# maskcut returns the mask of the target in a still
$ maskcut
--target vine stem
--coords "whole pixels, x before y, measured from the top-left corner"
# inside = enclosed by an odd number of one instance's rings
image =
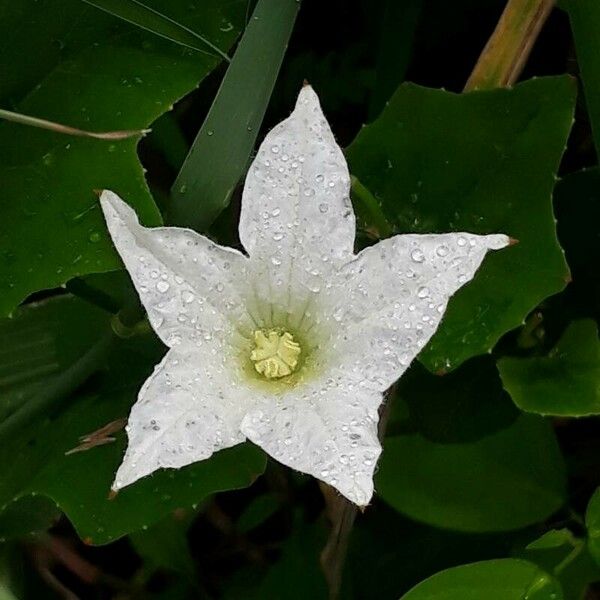
[[[509,87],[516,82],[526,63],[535,42],[543,26],[550,14],[555,4],[555,0],[509,0],[492,35],[483,50],[465,86],[464,91]]]
[[[510,86],[515,83],[522,71],[537,38],[555,3],[554,0],[509,0],[495,29],[480,56],[464,88],[465,92],[482,89],[491,89]],[[321,489],[325,499],[326,512],[331,524],[329,536],[321,555],[321,564],[329,589],[329,600],[337,600],[340,596],[343,571],[351,534],[358,510],[355,505],[339,495],[336,490],[325,484],[321,484]],[[379,439],[383,441],[393,394],[392,388],[381,411],[379,429]],[[364,191],[355,184],[352,191],[359,193]],[[361,198],[367,197],[362,193]]]

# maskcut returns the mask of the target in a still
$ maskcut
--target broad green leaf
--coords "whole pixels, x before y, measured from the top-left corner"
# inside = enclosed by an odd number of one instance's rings
[[[419,18],[423,9],[423,0],[408,0],[400,2],[396,0],[385,0],[382,4],[379,38],[379,46],[375,71],[375,80],[369,106],[369,118],[376,118],[397,87],[404,79],[410,60]]]
[[[520,241],[517,245],[489,255],[474,280],[458,292],[452,300],[440,328],[419,358],[431,371],[450,370],[468,358],[489,351],[505,332],[520,325],[525,317],[542,299],[563,289],[568,273],[564,258],[556,239],[555,226],[550,199],[557,169],[572,122],[575,86],[568,77],[535,79],[506,90],[496,90],[458,95],[408,84],[400,86],[379,119],[363,128],[347,151],[351,170],[379,201],[396,232],[435,233],[450,231],[468,231],[481,234],[503,232]]]
[[[172,223],[185,225],[200,231],[206,230],[227,204],[246,167],[257,137],[284,55],[300,4],[297,0],[258,0],[256,7],[223,80],[216,97],[171,190],[172,204],[167,219]]]
[[[281,500],[274,494],[269,493],[258,496],[249,503],[239,517],[236,524],[236,528],[242,533],[246,533],[262,524],[267,520],[280,508]]]
[[[5,418],[42,390],[78,361],[87,350],[109,326],[110,315],[92,306],[66,295],[44,302],[30,304],[20,310],[17,317],[0,319],[0,338],[2,342],[0,349],[0,420]]]
[[[159,568],[180,573],[193,583],[196,577],[196,570],[187,539],[187,532],[194,513],[182,515],[178,512],[147,528],[130,534],[129,539],[138,554],[143,558],[145,568]]]
[[[210,493],[247,486],[265,469],[265,459],[261,450],[249,445],[240,445],[216,454],[209,459],[180,470],[163,470],[123,490],[112,500],[108,499],[111,483],[122,458],[126,442],[124,432],[115,432],[116,441],[81,452],[64,455],[79,444],[79,438],[127,415],[140,387],[164,351],[154,336],[148,335],[138,339],[124,340],[114,346],[102,376],[96,375],[96,392],[82,390],[69,399],[68,409],[49,411],[43,418],[0,443],[0,510],[14,510],[14,501],[36,494],[50,498],[69,518],[82,538],[92,544],[102,544],[155,523],[176,509],[193,507]],[[41,304],[36,310],[52,315],[53,311],[63,311],[55,320],[61,322],[64,331],[71,331],[89,309],[83,301],[55,299]],[[31,307],[17,311],[14,322],[20,321],[22,314],[25,327]],[[52,320],[48,319],[50,336]],[[39,323],[45,322],[40,313]]]
[[[600,154],[600,55],[598,51],[598,40],[600,36],[600,4],[595,0],[564,0],[563,4],[569,15],[576,48],[577,60],[582,76],[585,94],[595,139],[596,149]]]
[[[560,243],[564,249],[573,279],[569,287],[570,297],[575,308],[577,316],[593,317],[600,320],[600,270],[597,266],[600,262],[600,239],[598,234],[600,219],[600,168],[592,168],[570,174],[558,182],[555,191],[555,205],[558,222],[557,226]]]
[[[0,513],[0,542],[4,543],[8,540],[19,538],[45,531],[58,521],[61,513],[55,503],[45,496],[31,495],[8,504]]]
[[[82,0],[85,2],[112,15],[139,27],[154,34],[186,47],[211,55],[221,57],[228,61],[228,56],[208,40],[198,33],[157,10],[138,0]],[[212,52],[207,52],[208,48]]]
[[[263,573],[255,565],[239,571],[224,582],[224,590],[220,596],[226,600],[307,600],[325,600],[327,596],[327,586],[319,562],[319,556],[326,539],[324,523],[319,520],[311,523],[304,520],[299,514],[295,514],[291,535],[282,543],[278,559]]]
[[[523,358],[504,357],[497,362],[503,384],[517,406],[524,411],[546,415],[569,416],[577,417],[600,414],[600,344],[597,326],[593,320],[573,321],[556,345],[546,356]]]
[[[553,432],[549,424],[541,418],[533,415],[523,415],[510,427],[473,443],[457,444],[435,444],[418,435],[397,436],[386,440],[376,480],[376,489],[383,500],[407,516],[434,526],[468,532],[488,532],[513,530],[544,520],[561,507],[565,499],[565,467]]]
[[[500,559],[480,562],[448,569],[433,576],[418,585],[402,597],[401,600],[562,600],[563,596],[559,583],[550,575],[532,563],[523,560],[511,559]]]
[[[171,107],[174,102],[195,87],[219,62],[216,58],[181,47],[75,0],[28,0],[3,7],[0,34],[8,50],[0,56],[0,70],[8,82],[1,95],[12,100],[16,111],[88,130],[143,129]],[[137,138],[111,142],[68,136],[6,122],[0,124],[0,203],[3,217],[0,226],[0,315],[7,314],[32,292],[61,285],[74,276],[116,269],[120,264],[109,240],[94,189],[111,188],[128,200],[148,226],[160,224],[161,218],[149,193],[136,152]],[[156,0],[149,5],[161,9],[223,48],[228,48],[237,33],[245,3],[214,0],[196,4],[193,10],[185,0],[170,2]],[[39,56],[40,66],[25,62]]]
[[[469,534],[435,528],[407,519],[383,503],[376,503],[362,516],[358,516],[353,528],[345,569],[341,598],[345,600],[361,600],[372,597],[375,581],[378,600],[397,600],[403,594],[428,577],[442,570],[458,565],[507,555],[518,540],[519,533]]]
[[[595,492],[590,500],[586,511],[585,520],[588,536],[588,544],[590,552],[594,558],[598,565],[600,565],[600,487]]]
[[[475,441],[510,425],[520,414],[503,388],[493,361],[489,356],[472,358],[450,374],[442,376],[433,375],[419,364],[415,363],[398,384],[399,395],[404,399],[408,406],[412,423],[423,437],[434,442],[447,443],[455,443]]]

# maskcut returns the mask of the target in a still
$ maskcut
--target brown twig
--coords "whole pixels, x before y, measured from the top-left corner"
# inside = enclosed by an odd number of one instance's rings
[[[508,87],[515,83],[522,71],[543,25],[554,7],[555,0],[509,0],[493,33],[482,52],[474,69],[465,86],[465,91]]]
[[[103,132],[94,132],[80,129],[59,123],[10,111],[4,109],[0,109],[0,119],[7,120],[16,123],[36,127],[63,134],[74,136],[116,141],[146,134],[150,131],[148,129],[136,130],[122,130]]]
[[[327,516],[331,524],[330,534],[321,554],[321,564],[329,589],[329,596],[331,600],[336,600],[340,595],[343,571],[353,525],[358,512],[358,507],[342,496],[332,487],[324,483],[319,484],[325,500]],[[378,435],[379,439],[383,441],[390,413],[391,401],[397,386],[393,385],[388,392],[386,400],[381,406]]]
[[[519,77],[542,27],[554,6],[554,0],[508,0],[506,7],[491,37],[485,47],[465,87],[465,91],[511,86]],[[321,555],[321,563],[329,588],[330,600],[336,600],[340,594],[343,570],[352,528],[357,515],[357,507],[341,496],[332,488],[321,483],[321,489],[325,499],[327,515],[331,523],[330,534]],[[393,391],[389,390],[388,401],[384,404],[380,417],[379,438],[383,441]]]

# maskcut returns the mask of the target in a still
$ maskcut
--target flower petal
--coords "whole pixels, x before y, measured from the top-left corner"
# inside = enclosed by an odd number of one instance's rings
[[[373,474],[381,449],[377,434],[378,413],[377,408],[383,399],[381,394],[352,384],[343,376],[333,377],[291,393],[281,398],[267,398],[243,418],[241,429],[246,436],[278,461],[301,472],[309,474],[334,487],[347,498],[359,506],[368,505],[373,493]]]
[[[464,233],[451,233],[439,235],[401,235],[390,238],[364,250],[340,272],[337,293],[329,294],[329,315],[338,323],[330,342],[324,342],[324,352],[330,357],[333,365],[340,366],[353,378],[364,381],[374,390],[383,391],[399,378],[436,330],[443,316],[449,299],[459,288],[472,279],[488,250],[503,248],[511,242],[506,235],[482,236]]]
[[[178,468],[209,457],[216,451],[238,444],[245,439],[239,427],[242,418],[249,405],[246,392],[233,381],[233,370],[225,355],[212,355],[204,349],[193,353],[181,353],[177,350],[170,350],[141,389],[129,416],[127,428],[129,443],[124,459],[118,470],[112,488],[118,490],[161,468]]]
[[[100,199],[109,231],[147,311],[152,326],[164,343],[171,347],[183,342],[198,344],[208,337],[236,330],[248,338],[254,328],[241,287],[246,280],[247,259],[240,252],[218,246],[206,238],[190,230],[172,227],[146,228],[140,225],[135,212],[113,192],[104,190]]]
[[[266,137],[248,173],[243,193],[239,228],[240,238],[251,259],[257,277],[264,284],[257,289],[260,302],[275,307],[284,313],[305,305],[309,297],[324,284],[331,272],[340,266],[352,256],[355,232],[355,218],[349,198],[350,180],[346,161],[321,110],[317,96],[310,86],[305,86],[300,92],[295,109],[289,118],[276,126]]]

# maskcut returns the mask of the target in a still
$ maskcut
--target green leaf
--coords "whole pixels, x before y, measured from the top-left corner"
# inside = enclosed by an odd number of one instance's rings
[[[376,477],[376,487],[382,499],[407,516],[434,526],[462,531],[479,532],[508,531],[542,521],[561,507],[565,499],[565,467],[553,432],[549,424],[540,417],[524,414],[510,427],[473,443],[457,444],[435,444],[418,435],[392,437],[386,439],[378,473]]]
[[[415,36],[419,19],[423,9],[423,0],[406,0],[402,2],[395,0],[385,0],[381,15],[379,41],[379,46],[375,71],[375,80],[369,106],[369,118],[376,118],[397,87],[404,79],[412,53]]]
[[[61,513],[56,504],[47,497],[34,495],[30,495],[17,500],[7,505],[0,514],[0,542],[4,543],[8,540],[19,538],[47,530],[59,519]]]
[[[27,0],[6,6],[0,25],[0,38],[11,41],[0,57],[0,69],[7,82],[0,95],[14,103],[18,112],[89,130],[143,129],[172,106],[174,102],[195,87],[218,63],[216,58],[183,48],[88,6],[77,0]],[[61,285],[76,275],[113,270],[120,265],[105,227],[94,189],[111,188],[129,201],[147,225],[158,225],[162,220],[147,188],[136,152],[137,138],[112,142],[72,137],[12,123],[0,123],[0,166],[2,222],[0,226],[0,315],[7,314],[32,292]],[[245,4],[241,0],[231,3],[209,0],[192,9],[186,0],[167,3],[171,15],[226,49],[233,41]],[[224,23],[237,23],[230,32],[223,33]],[[167,2],[151,2],[156,8]]]
[[[22,308],[14,318],[0,320],[0,338],[3,342],[0,348],[0,418],[4,419],[47,387],[77,362],[109,326],[110,315],[70,296],[66,295],[44,302],[32,303]]]
[[[514,559],[501,559],[480,562],[448,569],[429,578],[402,596],[401,600],[561,600],[563,596],[560,586],[554,578],[530,562]]]
[[[279,71],[300,4],[297,0],[259,0],[225,76],[215,99],[171,190],[172,202],[168,217],[169,222],[188,226],[199,231],[205,231],[227,204],[247,165]]]
[[[497,362],[504,387],[510,394],[517,406],[524,411],[547,415],[579,417],[600,414],[600,344],[597,326],[593,320],[581,320],[571,324],[557,344],[547,356],[524,358],[502,358]]]
[[[437,376],[432,374],[416,362],[399,382],[399,394],[408,404],[411,420],[421,435],[431,441],[443,443],[455,443],[474,441],[508,426],[516,419],[519,413],[503,388],[493,361],[489,356],[472,358],[455,371],[445,376]]]
[[[600,565],[600,487],[595,492],[590,500],[586,511],[585,520],[588,536],[588,546],[591,554],[598,565]]]
[[[524,318],[542,299],[563,289],[568,273],[564,258],[556,239],[555,226],[550,199],[558,166],[572,122],[575,87],[571,78],[557,77],[533,80],[508,89],[458,95],[408,84],[400,87],[380,117],[373,123],[363,128],[347,151],[351,170],[381,203],[389,221],[397,232],[433,233],[451,231],[466,231],[482,234],[503,232],[520,241],[517,245],[489,255],[473,281],[458,292],[452,300],[440,328],[419,358],[432,371],[453,369],[469,357],[489,351],[505,332],[521,324]]]
[[[564,546],[568,546],[572,549],[576,541],[573,535],[569,529],[564,528],[562,529],[555,529],[547,532],[526,546],[526,550],[542,550],[559,548]]]
[[[193,515],[182,515],[178,513],[168,517],[148,528],[133,533],[128,537],[136,551],[144,560],[145,567],[165,569],[183,574],[189,581],[194,582],[196,578],[196,568],[190,550],[187,537],[187,532]]]
[[[569,15],[576,48],[577,59],[581,73],[597,151],[600,153],[600,55],[598,51],[598,39],[600,35],[600,4],[595,0],[566,0],[562,3]]]
[[[277,495],[271,493],[267,493],[257,497],[248,504],[237,520],[236,527],[241,533],[246,533],[262,524],[280,508],[281,502]]]
[[[36,494],[48,497],[61,508],[72,522],[81,537],[89,543],[102,544],[157,522],[176,509],[193,507],[210,493],[248,486],[265,468],[265,455],[253,445],[245,444],[217,453],[209,459],[179,470],[163,470],[123,490],[112,500],[108,499],[111,484],[124,452],[126,442],[124,432],[117,432],[115,442],[73,454],[64,455],[79,444],[79,438],[127,415],[140,387],[164,351],[154,336],[149,335],[121,341],[113,348],[103,377],[96,376],[96,392],[79,392],[69,399],[69,407],[61,411],[50,411],[42,418],[0,444],[0,511],[11,507],[14,501]],[[59,310],[63,331],[70,332],[90,308],[83,301],[55,299],[45,302],[37,308],[40,323],[46,322],[42,316]],[[24,331],[31,308],[18,310],[14,322],[22,321]]]
[[[213,56],[217,56],[229,61],[228,56],[208,40],[191,29],[164,14],[137,0],[82,0],[85,2],[114,16],[124,20],[154,34],[181,45]],[[207,52],[208,47],[212,52]],[[233,24],[230,24],[232,30]]]
[[[555,191],[555,204],[558,222],[557,227],[560,242],[564,249],[573,278],[569,288],[577,316],[593,317],[600,320],[600,270],[597,266],[600,262],[600,243],[598,237],[598,223],[600,223],[600,168],[583,170],[569,175],[558,182]]]

